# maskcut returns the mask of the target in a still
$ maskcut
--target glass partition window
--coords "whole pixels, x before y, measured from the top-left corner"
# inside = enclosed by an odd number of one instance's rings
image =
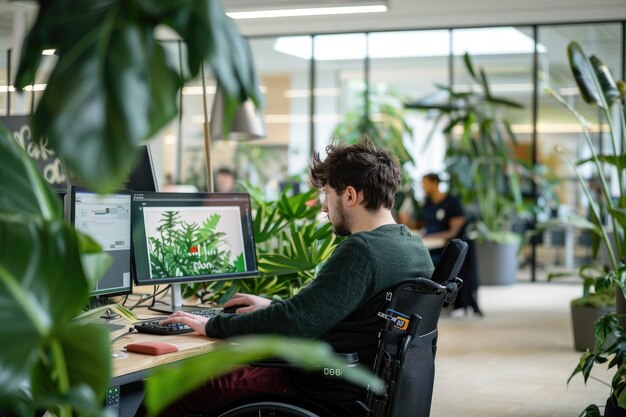
[[[370,60],[370,111],[374,120],[380,116],[381,104],[390,104],[402,111],[404,103],[422,99],[440,97],[442,101],[446,100],[436,85],[448,86],[449,76],[450,33],[446,30],[435,30],[431,31],[406,31],[371,33],[368,38],[368,48]],[[403,116],[413,133],[404,138],[404,144],[415,164],[404,164],[404,168],[411,176],[414,193],[418,199],[422,199],[421,177],[428,172],[444,172],[445,139],[434,124],[434,119],[424,112],[415,110],[406,110]]]
[[[524,107],[521,109],[507,107],[501,107],[504,119],[511,123],[513,131],[520,143],[517,150],[521,156],[527,157],[528,162],[532,160],[531,138],[533,130],[532,119],[533,77],[532,71],[533,65],[534,41],[531,27],[503,27],[499,28],[465,29],[452,31],[453,55],[453,87],[455,91],[482,91],[482,87],[472,79],[466,68],[463,55],[467,52],[470,56],[475,69],[482,68],[487,78],[491,93],[495,96],[516,102]],[[542,45],[538,45],[539,54],[544,49]]]
[[[574,172],[562,154],[556,152],[557,145],[574,160],[587,158],[590,154],[578,122],[565,107],[543,91],[544,87],[550,87],[578,110],[590,124],[590,133],[597,149],[608,149],[610,142],[608,128],[595,106],[588,105],[581,99],[571,71],[567,55],[567,46],[572,41],[578,42],[588,56],[596,55],[607,65],[615,78],[621,78],[621,68],[620,57],[622,57],[621,32],[622,28],[620,24],[583,24],[579,25],[558,25],[538,28],[538,40],[546,49],[540,56],[538,77],[540,82],[538,133],[538,154],[540,162],[550,167],[559,180],[556,188],[558,203],[552,210],[551,216],[565,220],[572,215],[588,217],[588,201],[582,193]],[[554,263],[572,268],[588,259],[591,252],[591,240],[587,234],[579,230],[562,228],[544,233],[543,246],[557,248],[568,239],[577,243],[575,248],[567,250]],[[595,174],[591,166],[580,166],[580,173],[589,180],[590,188],[594,189]]]
[[[323,153],[325,147],[332,138],[334,130],[338,123],[346,117],[364,114],[365,74],[364,70],[367,47],[367,41],[365,33],[356,34],[315,36],[314,41],[314,47],[316,59],[315,70],[315,107],[314,112],[315,134],[315,150]]]
[[[264,188],[269,198],[276,197],[292,176],[303,180],[310,155],[310,72],[311,36],[296,36],[275,38],[251,39],[250,43],[265,102],[263,112],[267,134],[266,138],[252,142],[239,144],[235,153],[236,168],[241,179],[247,179]]]

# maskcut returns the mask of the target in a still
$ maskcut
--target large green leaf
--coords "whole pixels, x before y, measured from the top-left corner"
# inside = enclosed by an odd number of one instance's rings
[[[626,154],[617,155],[607,154],[597,155],[597,159],[601,162],[609,164],[617,168],[620,172],[626,169]],[[589,162],[594,162],[594,158],[593,157],[578,161],[576,165],[579,166]]]
[[[291,339],[287,341],[283,338],[269,337],[243,337],[224,344],[217,349],[206,354],[189,359],[172,367],[163,368],[154,373],[146,382],[146,407],[150,415],[155,415],[181,396],[189,392],[205,381],[226,373],[244,364],[272,357],[278,357],[305,369],[317,369],[330,368],[339,369],[345,379],[362,386],[369,386],[371,390],[380,394],[384,388],[382,382],[378,379],[367,369],[359,366],[353,367],[334,355],[329,345],[318,341]]]
[[[584,101],[590,104],[595,104],[603,108],[602,100],[600,96],[601,93],[596,86],[594,69],[581,47],[577,42],[571,42],[568,46],[568,57],[573,74],[581,95]]]
[[[29,371],[34,364],[37,350],[43,348],[54,337],[56,329],[63,329],[78,312],[87,298],[89,290],[88,284],[82,272],[76,236],[73,229],[65,223],[60,221],[45,223],[31,219],[27,221],[14,220],[4,216],[0,218],[0,320],[3,324],[3,337],[12,342],[0,345],[0,398],[14,394],[13,388],[28,385]]]
[[[599,58],[594,55],[592,55],[589,60],[595,72],[601,88],[607,102],[611,102],[620,98],[620,93],[618,89],[615,81],[607,65],[602,62]]]
[[[2,158],[0,165],[0,213],[18,213],[36,215],[49,219],[58,219],[62,217],[62,208],[57,195],[47,184],[36,167],[20,147],[16,143],[7,129],[0,125],[0,154]]]
[[[226,117],[232,117],[239,102],[249,96],[257,100],[257,88],[249,49],[217,2],[210,0],[180,0],[158,3],[138,0],[59,0],[54,2],[42,2],[36,22],[25,40],[16,82],[18,89],[34,83],[42,49],[57,48],[59,58],[50,76],[47,87],[33,116],[33,136],[38,139],[45,136],[68,170],[84,182],[99,190],[104,190],[120,183],[131,169],[136,159],[136,145],[149,138],[177,114],[176,96],[183,83],[183,78],[154,35],[156,25],[165,24],[175,28],[188,45],[189,77],[197,74],[201,63],[207,58],[227,96]]]
[[[93,241],[83,236],[79,239],[74,229],[61,218],[58,198],[45,182],[26,153],[10,138],[0,134],[0,146],[2,150],[2,166],[14,167],[15,174],[24,174],[23,181],[12,184],[14,175],[0,175],[0,187],[3,191],[0,213],[0,320],[3,324],[3,338],[11,342],[0,344],[0,404],[10,404],[16,411],[26,400],[32,408],[31,394],[38,393],[43,401],[51,401],[58,393],[57,378],[68,370],[65,364],[58,364],[51,352],[51,345],[63,346],[62,335],[68,331],[67,327],[85,304],[91,285],[83,271],[83,261],[87,259],[95,265],[102,264],[102,254],[95,253],[98,249]],[[88,388],[93,380],[81,380],[83,376],[78,374],[75,386],[70,386],[69,390],[76,388],[78,392],[85,392],[84,388],[78,390],[78,385]],[[94,361],[85,362],[73,355],[74,365],[80,367],[93,367],[94,372],[99,372]],[[81,256],[80,249],[82,245],[88,253]],[[99,383],[95,388],[99,390],[103,383]],[[94,268],[94,274],[102,268]],[[43,364],[41,358],[49,358]],[[69,391],[63,395],[71,396]],[[94,347],[94,353],[99,351]]]
[[[616,207],[614,208],[610,208],[608,209],[612,217],[616,219],[619,224],[626,230],[626,207],[622,208],[620,207]]]

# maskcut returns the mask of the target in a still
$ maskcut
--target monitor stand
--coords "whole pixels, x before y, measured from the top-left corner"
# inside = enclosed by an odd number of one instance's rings
[[[182,306],[182,298],[180,284],[170,284],[170,292],[171,300],[169,305],[159,306],[158,307],[154,306],[149,308],[150,310],[162,313],[169,314],[178,311],[192,312],[200,310],[214,310],[214,308],[201,306]]]

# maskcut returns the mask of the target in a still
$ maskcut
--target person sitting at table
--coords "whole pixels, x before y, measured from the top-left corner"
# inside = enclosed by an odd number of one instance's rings
[[[430,173],[423,176],[422,181],[422,186],[426,196],[421,212],[424,228],[421,234],[425,237],[442,239],[444,242],[459,237],[465,223],[464,211],[459,199],[455,196],[442,192],[439,187],[440,179],[438,174]],[[437,263],[444,248],[439,249],[434,249],[430,251],[433,264]]]
[[[463,279],[464,283],[455,302],[455,308],[462,308],[466,310],[469,305],[477,315],[482,316],[482,312],[478,306],[477,299],[478,281],[476,272],[473,242],[465,238],[464,233],[466,222],[463,208],[459,199],[455,196],[440,191],[440,177],[433,172],[423,176],[422,186],[426,196],[421,212],[424,225],[422,236],[426,238],[438,238],[446,242],[451,239],[460,238],[468,242],[468,253],[464,264],[458,276]],[[430,249],[431,258],[436,266],[443,251],[443,247]]]
[[[162,323],[184,322],[202,335],[223,338],[246,334],[270,334],[319,339],[327,342],[339,353],[357,352],[361,365],[372,368],[376,352],[379,332],[385,321],[377,315],[385,303],[385,291],[413,277],[431,277],[434,268],[427,250],[419,237],[413,235],[405,225],[396,224],[392,215],[394,196],[400,184],[401,174],[398,162],[385,149],[376,149],[371,139],[364,139],[354,145],[335,143],[326,148],[327,156],[324,161],[315,152],[310,167],[310,182],[323,192],[322,210],[326,213],[336,235],[346,237],[322,266],[315,279],[291,298],[279,301],[248,294],[236,294],[224,307],[238,306],[237,314],[223,314],[209,319],[182,312],[175,313]],[[161,415],[183,415],[188,412],[207,412],[214,411],[243,396],[261,393],[273,393],[287,395],[315,395],[343,401],[363,400],[366,391],[340,380],[321,383],[317,378],[281,368],[265,368],[248,366],[216,379],[181,399]]]

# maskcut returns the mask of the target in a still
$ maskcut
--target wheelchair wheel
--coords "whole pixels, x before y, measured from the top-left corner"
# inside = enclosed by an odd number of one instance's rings
[[[326,417],[324,414],[317,414],[313,412],[292,404],[277,402],[269,402],[257,402],[241,405],[225,412],[219,415],[219,417]]]

